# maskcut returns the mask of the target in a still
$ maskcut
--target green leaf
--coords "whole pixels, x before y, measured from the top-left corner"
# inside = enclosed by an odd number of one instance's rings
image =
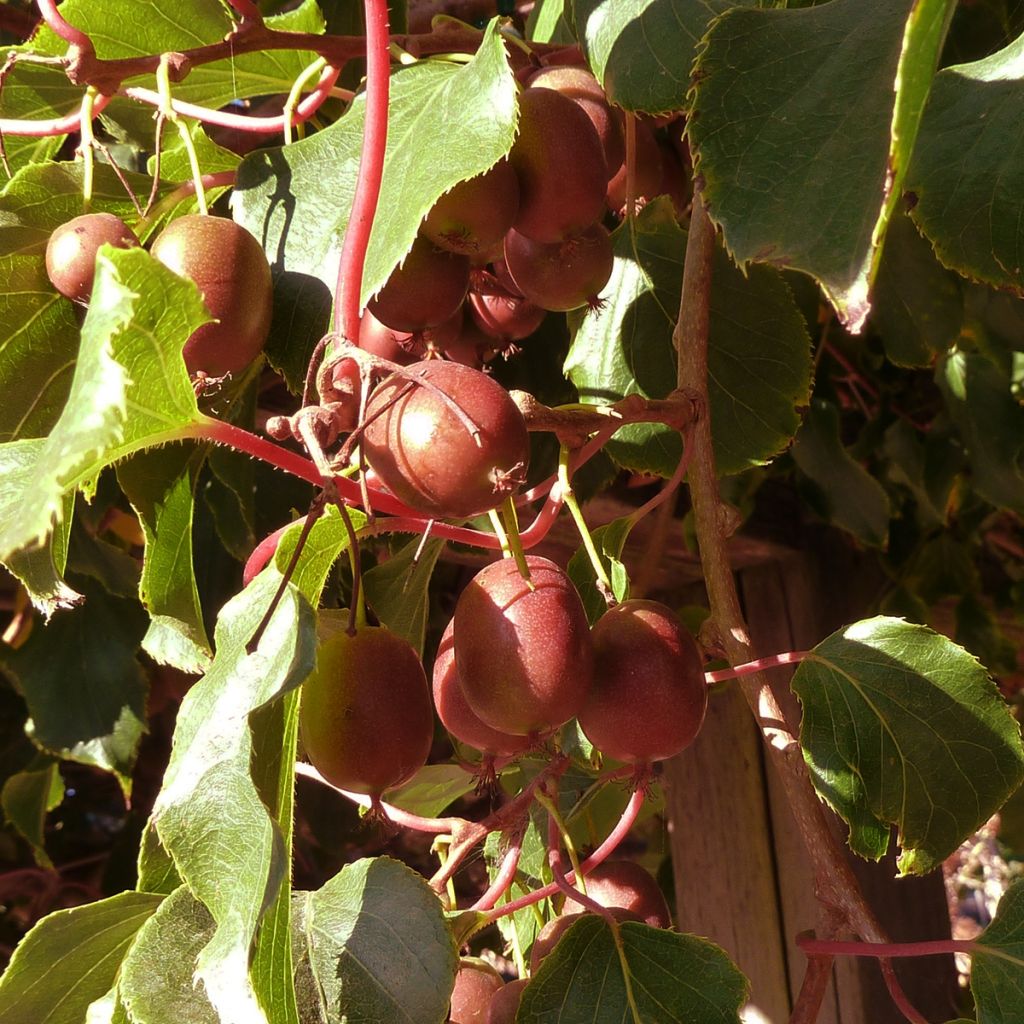
[[[611,582],[614,598],[620,602],[628,598],[629,582],[625,566],[621,560],[623,549],[635,521],[629,516],[625,516],[591,531],[592,539]],[[594,624],[609,607],[606,600],[597,587],[597,578],[593,565],[585,547],[581,545],[571,558],[567,566],[567,572],[582,599],[590,624]]]
[[[363,574],[366,598],[382,624],[408,641],[422,658],[429,604],[428,586],[437,560],[445,545],[445,541],[434,539],[428,540],[425,546],[418,537],[384,561]]]
[[[82,587],[86,600],[80,608],[56,614],[46,626],[36,626],[24,644],[15,650],[0,644],[0,663],[16,682],[25,699],[31,718],[30,735],[41,748],[61,757],[97,766],[117,774],[123,787],[128,788],[137,747],[145,727],[146,681],[135,655],[145,629],[145,617],[137,603],[110,596],[88,580]]]
[[[152,620],[143,643],[145,651],[159,663],[171,665],[188,673],[201,673],[209,663],[211,652],[205,629],[193,567],[192,529],[195,491],[200,469],[207,452],[206,447],[189,444],[138,453],[118,467],[118,480],[138,516],[145,538],[145,558],[138,593]]]
[[[801,10],[732,9],[714,23],[698,60],[688,130],[696,151],[696,170],[711,217],[722,227],[727,248],[741,265],[761,261],[806,271],[818,280],[849,330],[859,331],[870,309],[869,292],[878,267],[886,226],[897,202],[953,4],[948,0],[837,0]]]
[[[736,1024],[750,985],[722,949],[706,940],[634,923],[619,925],[621,947],[617,945],[611,929],[600,915],[586,915],[569,928],[524,991],[516,1024],[573,1024],[638,1021],[649,1024]]]
[[[66,565],[74,502],[74,496],[70,494],[64,497],[62,514],[49,537],[41,546],[14,553],[5,560],[6,567],[22,582],[34,607],[41,611],[47,621],[56,611],[76,607],[84,598],[64,580],[63,575]]]
[[[63,801],[64,787],[57,762],[51,762],[40,768],[31,768],[17,773],[7,778],[0,793],[0,803],[7,821],[22,835],[31,846],[36,863],[42,868],[52,868],[53,864],[45,850],[43,840],[46,815]]]
[[[1024,754],[1019,727],[984,668],[962,648],[928,628],[878,616],[846,627],[818,644],[794,674],[792,686],[804,709],[800,740],[816,791],[850,824],[849,845],[863,858],[881,859],[889,845],[890,822],[899,828],[899,872],[920,875],[935,867],[1002,805],[1024,778]]]
[[[0,558],[45,537],[61,512],[64,495],[93,481],[102,468],[141,449],[178,437],[185,426],[200,419],[195,397],[180,353],[191,332],[209,319],[195,286],[160,265],[143,250],[116,250],[106,246],[100,249],[92,301],[83,325],[81,346],[68,402],[48,438],[13,441],[0,447],[0,467],[7,481],[0,502]]]
[[[884,547],[887,542],[890,514],[887,492],[862,465],[854,459],[842,444],[839,433],[840,426],[838,411],[834,405],[822,399],[814,399],[793,444],[792,455],[799,468],[820,491],[826,516],[867,544]]]
[[[362,302],[378,291],[409,250],[423,217],[437,199],[459,182],[484,172],[508,152],[514,137],[517,113],[514,81],[501,38],[492,23],[472,61],[464,66],[430,60],[393,73],[384,177],[364,270]],[[254,153],[242,161],[233,200],[237,219],[261,240],[274,264],[277,323],[286,326],[297,303],[308,301],[311,292],[319,310],[330,309],[315,295],[332,294],[336,285],[340,247],[351,206],[363,137],[364,105],[361,95],[340,121],[305,140],[279,149]],[[304,345],[297,345],[292,331],[276,331],[267,358],[284,371],[293,389],[300,389],[311,347],[320,335],[307,330]],[[326,329],[326,314],[319,333]]]
[[[897,215],[890,224],[873,297],[872,324],[882,336],[888,358],[900,367],[930,367],[936,354],[944,353],[958,337],[964,320],[964,299],[958,279],[938,262],[928,242],[920,236],[908,216]]]
[[[123,963],[118,988],[118,994],[133,1024],[220,1024],[221,1020],[206,996],[202,986],[195,984],[194,977],[198,956],[214,935],[215,923],[208,910],[183,885],[166,898],[153,915],[142,926]]]
[[[105,995],[112,986],[123,957],[139,929],[161,903],[163,896],[131,892],[125,892],[104,900],[51,914],[39,921],[22,940],[11,958],[10,964],[0,981],[0,1018],[7,1024],[82,1024],[89,1004]]]
[[[331,504],[315,523],[308,535],[301,559],[296,566],[291,579],[292,584],[303,594],[314,608],[319,604],[319,598],[331,568],[339,556],[348,546],[348,532],[336,507]],[[277,573],[283,575],[287,570],[302,530],[303,519],[298,519],[283,535],[274,556],[273,563]],[[354,529],[358,530],[366,521],[366,516],[359,510],[349,509],[348,513]]]
[[[438,898],[419,875],[397,861],[382,857],[351,863],[316,892],[295,894],[293,933],[301,1018],[311,1024],[370,1024],[377,1021],[405,1021],[417,1024],[439,1024],[447,1018],[458,955]]]
[[[1017,880],[1009,887],[1000,900],[994,920],[974,942],[971,959],[971,987],[975,1000],[980,1024],[1013,1024],[1018,1008],[1024,1004],[1024,881]]]
[[[766,462],[785,448],[799,425],[796,407],[808,401],[811,369],[810,344],[803,318],[781,276],[771,268],[753,267],[744,276],[719,249],[714,262],[709,347],[709,387],[716,460],[720,474],[729,475]],[[634,392],[660,399],[676,387],[676,358],[671,338],[678,312],[686,234],[676,223],[670,201],[661,198],[645,207],[635,221],[635,240],[627,224],[614,233],[615,264],[601,311],[573,315],[574,338],[564,368],[585,403],[610,403]],[[619,463],[631,469],[671,475],[682,452],[678,434],[666,428],[641,425],[621,429],[606,450]]]
[[[1012,393],[1010,376],[982,355],[956,350],[938,366],[936,374],[949,413],[958,430],[968,455],[971,485],[986,499],[996,505],[1024,513],[1024,410]]]
[[[286,587],[253,653],[246,649],[278,589],[279,576],[271,568],[225,606],[218,619],[215,640],[216,655],[207,674],[188,691],[179,710],[173,753],[153,810],[153,823],[181,878],[210,911],[218,927],[200,955],[196,974],[205,984],[207,996],[222,1015],[230,1011],[233,1019],[264,1021],[248,971],[249,951],[264,910],[272,903],[288,870],[282,833],[253,781],[254,734],[248,718],[253,712],[297,687],[315,665],[315,624],[312,609],[292,584]]]
[[[593,71],[613,102],[628,110],[650,113],[665,113],[684,109],[691,82],[691,68],[699,42],[713,18],[732,7],[750,5],[752,0],[622,0],[610,5],[602,0],[574,0],[573,8],[578,36]]]
[[[572,0],[539,0],[533,6],[527,19],[526,30],[527,39],[538,42],[559,43],[570,45],[576,41],[573,19]]]
[[[476,783],[475,777],[459,765],[449,764],[424,765],[409,782],[388,792],[387,802],[411,813],[427,817],[437,817],[457,799],[474,790]]]
[[[80,108],[84,93],[82,87],[73,85],[61,68],[20,61],[13,66],[5,77],[3,88],[0,92],[0,117],[29,120],[50,119],[60,117]],[[41,163],[55,157],[66,137],[61,135],[39,138],[5,133],[4,143],[7,159],[12,171],[16,172],[32,163]]]
[[[1022,143],[1021,118],[1024,90],[1020,66],[1024,48],[1023,35],[1002,50],[977,62],[945,68],[936,76],[905,186],[917,200],[911,215],[932,244],[941,262],[964,276],[1019,293],[1024,285],[1020,257],[1022,200],[1024,176],[1019,155]]]

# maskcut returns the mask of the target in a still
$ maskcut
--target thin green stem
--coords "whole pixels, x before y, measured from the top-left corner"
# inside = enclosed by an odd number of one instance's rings
[[[284,126],[283,132],[285,145],[292,143],[293,121],[295,110],[300,101],[304,87],[311,78],[319,75],[327,64],[326,60],[321,57],[311,63],[302,71],[293,84],[283,108]]]
[[[491,509],[488,514],[495,533],[499,540],[503,556],[507,558],[513,557],[512,551],[509,544],[508,537],[500,516],[497,510]]]
[[[80,137],[79,149],[83,160],[83,207],[87,212],[91,206],[94,184],[94,171],[96,142],[93,131],[93,124],[94,108],[97,96],[96,88],[90,86],[86,91],[81,106]]]
[[[511,495],[504,500],[501,511],[501,517],[505,525],[507,534],[507,542],[522,577],[532,588],[531,576],[520,535],[516,508],[514,499]]]
[[[537,802],[544,807],[557,829],[570,861],[575,880],[574,884],[582,894],[586,895],[586,885],[584,877],[581,872],[579,858],[569,831],[553,800],[546,795],[542,790],[538,789],[535,795]]]
[[[558,480],[561,487],[563,500],[574,520],[598,581],[598,588],[610,606],[615,603],[612,584],[584,517],[571,485],[569,470],[570,450],[565,446],[561,446],[558,470]]]

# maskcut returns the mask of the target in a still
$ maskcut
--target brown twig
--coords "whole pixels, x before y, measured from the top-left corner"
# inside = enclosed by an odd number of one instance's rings
[[[780,774],[789,802],[813,866],[816,894],[829,921],[836,911],[852,930],[868,941],[883,941],[884,932],[861,893],[838,838],[832,830],[808,776],[802,752],[764,673],[745,676],[740,685],[765,739],[772,763]],[[742,612],[728,555],[709,416],[701,417],[693,427],[694,456],[688,476],[702,567],[713,619],[731,665],[755,660]],[[714,228],[698,193],[694,201],[685,258],[680,313],[673,338],[678,354],[678,385],[706,399],[710,294],[715,238]],[[790,1024],[808,1024],[813,1018],[793,1018]]]

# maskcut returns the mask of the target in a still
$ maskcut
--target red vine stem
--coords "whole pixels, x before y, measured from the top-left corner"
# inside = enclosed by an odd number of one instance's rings
[[[217,110],[186,102],[172,99],[171,108],[178,114],[221,127],[257,134],[272,134],[282,132],[288,124],[288,120],[284,114],[270,117],[253,117]],[[329,97],[340,73],[340,68],[328,66],[323,71],[317,83],[296,107],[291,118],[291,127],[309,120]],[[139,87],[130,86],[121,89],[118,94],[159,108],[162,104],[161,97],[156,91]]]
[[[228,0],[228,2],[235,11],[240,14],[243,20],[262,21],[262,15],[257,5],[251,0]]]
[[[363,143],[352,207],[343,244],[335,296],[334,329],[336,335],[354,342],[358,338],[364,265],[373,221],[380,193],[387,137],[390,73],[388,9],[386,0],[364,0],[366,28],[366,93]]]
[[[470,908],[470,910],[482,912],[492,910],[504,893],[508,891],[515,878],[521,854],[522,840],[518,837],[509,847],[492,884]]]
[[[86,33],[70,24],[60,15],[55,0],[36,0],[41,15],[48,26],[61,38],[73,46],[91,52],[93,51],[92,41]]]
[[[642,807],[645,797],[644,785],[637,785],[619,821],[606,838],[580,866],[583,876],[602,863],[615,851],[631,830]],[[557,893],[560,889],[559,883],[551,883],[523,896],[497,907],[488,914],[488,923],[541,901]],[[575,873],[571,871],[564,875],[565,881],[571,885],[575,880]]]
[[[808,956],[817,955],[866,957],[882,959],[886,958],[913,957],[959,953],[972,954],[977,944],[972,940],[945,939],[903,943],[874,943],[851,941],[820,940],[798,936],[796,942],[799,948]]]
[[[0,119],[0,133],[16,136],[45,137],[68,134],[79,130],[81,126],[81,107],[75,111],[58,118],[43,120]],[[100,95],[95,98],[92,108],[93,115],[98,114],[111,101],[112,97]]]
[[[706,683],[713,683],[754,674],[763,670],[791,664],[798,664],[810,656],[814,652],[808,651],[794,651],[766,657],[725,669],[710,671],[704,673]]]

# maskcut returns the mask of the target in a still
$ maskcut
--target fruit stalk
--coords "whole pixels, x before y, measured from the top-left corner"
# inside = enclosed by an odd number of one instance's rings
[[[569,474],[569,449],[564,445],[560,448],[558,478],[564,502],[575,522],[598,582],[598,588],[605,600],[610,606],[615,600],[612,584],[585,520],[571,485]]]
[[[493,882],[474,904],[469,908],[474,911],[488,911],[493,909],[503,894],[508,891],[515,878],[521,854],[522,838],[518,837],[511,841]]]
[[[764,674],[758,671],[742,680],[743,693],[763,733],[772,760],[782,779],[788,799],[813,866],[816,889],[825,914],[829,907],[839,910],[854,931],[868,941],[885,941],[887,937],[863,896],[837,837],[830,829],[822,807],[810,783],[800,747]],[[712,616],[730,662],[737,665],[753,661],[748,629],[742,614],[721,522],[721,503],[709,416],[703,417],[694,425],[692,435],[694,452],[688,476],[701,561]],[[694,198],[686,250],[679,318],[672,338],[678,353],[678,386],[696,392],[707,409],[707,362],[712,264],[716,242],[714,228],[698,192]]]
[[[366,94],[363,144],[352,208],[344,239],[335,298],[334,330],[336,334],[355,343],[359,335],[359,319],[364,263],[380,192],[387,138],[390,64],[388,25],[388,9],[386,0],[365,0],[366,46]]]

